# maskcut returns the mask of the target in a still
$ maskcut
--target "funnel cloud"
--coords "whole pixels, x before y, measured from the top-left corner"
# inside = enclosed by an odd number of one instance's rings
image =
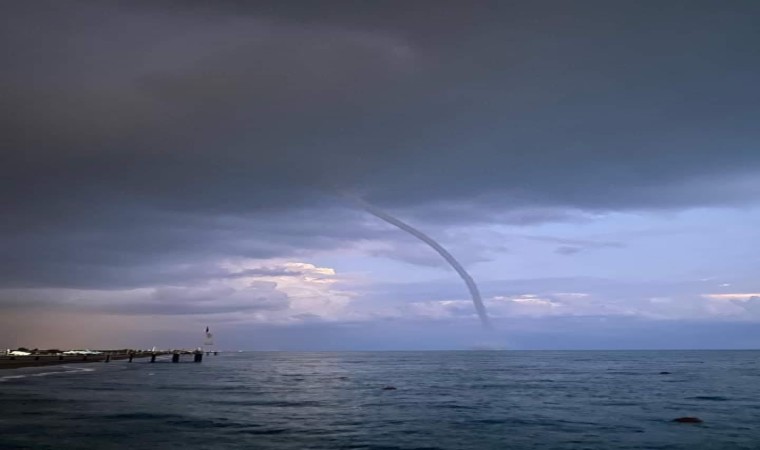
[[[491,325],[486,309],[475,281],[453,255],[432,238],[421,231],[393,216],[356,197],[349,197],[359,206],[366,211],[380,219],[408,233],[422,241],[428,245],[434,250],[455,270],[465,283],[471,296],[476,311],[482,324],[485,328],[490,329]]]

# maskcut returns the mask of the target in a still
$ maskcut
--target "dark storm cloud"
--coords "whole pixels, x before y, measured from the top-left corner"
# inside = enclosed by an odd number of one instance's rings
[[[336,221],[331,187],[355,190],[383,206],[408,211],[439,223],[505,217],[514,222],[564,219],[568,211],[739,204],[756,200],[751,188],[725,183],[755,174],[760,166],[756,128],[759,29],[756,22],[760,7],[756,2],[686,2],[613,4],[606,2],[418,2],[253,2],[175,3],[5,2],[0,8],[2,170],[0,197],[2,216],[2,285],[137,285],[159,279],[202,277],[209,269],[201,265],[165,274],[155,269],[171,262],[212,255],[285,256],[309,248],[328,248],[369,233],[355,214]],[[252,224],[228,226],[211,217],[237,217]]]

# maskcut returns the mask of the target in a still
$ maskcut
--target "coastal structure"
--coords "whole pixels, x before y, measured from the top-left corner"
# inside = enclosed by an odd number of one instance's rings
[[[214,344],[213,335],[210,331],[209,325],[205,330],[205,338],[203,346],[205,350],[206,355],[210,355],[212,351],[215,356],[218,352],[214,348]]]
[[[180,362],[181,355],[193,354],[193,362],[202,363],[203,351],[199,346],[196,350],[132,350],[128,349],[114,350],[86,351],[78,350],[50,352],[46,351],[6,350],[4,355],[0,355],[0,369],[11,369],[75,363],[109,362],[119,360],[125,360],[131,363],[136,359],[149,358],[151,363],[157,362],[157,358],[166,355],[171,355],[171,362]]]
[[[50,350],[30,349],[20,347],[14,350],[6,349],[4,352],[0,351],[0,369],[29,367],[84,362],[103,362],[107,363],[113,360],[126,360],[130,363],[139,358],[149,358],[151,363],[157,362],[157,358],[166,355],[171,355],[171,362],[176,363],[180,362],[182,355],[193,355],[193,362],[198,363],[202,362],[204,353],[209,354],[213,352],[214,356],[218,353],[214,348],[213,335],[207,325],[205,332],[205,338],[202,345],[197,347],[193,350],[180,349],[164,350],[158,350],[155,346],[151,349],[145,350],[128,349],[108,350],[73,349],[69,350],[49,349]]]

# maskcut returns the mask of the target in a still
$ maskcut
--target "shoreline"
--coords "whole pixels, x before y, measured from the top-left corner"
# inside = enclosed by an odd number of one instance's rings
[[[103,362],[129,359],[129,354],[124,353],[112,354],[105,353],[97,355],[39,355],[17,356],[0,356],[0,370],[7,369],[14,369],[32,367],[42,367],[76,363],[86,363]],[[134,358],[144,358],[152,356],[153,353],[147,352],[140,352],[133,355]],[[160,355],[165,354],[165,352],[156,352],[155,355]]]

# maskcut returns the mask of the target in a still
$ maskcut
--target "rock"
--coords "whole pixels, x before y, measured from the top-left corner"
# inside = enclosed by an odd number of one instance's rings
[[[393,386],[386,386],[381,389],[383,390],[396,390],[397,388]]]
[[[671,372],[663,371],[658,374],[663,375],[667,375],[671,374]]]
[[[704,423],[702,422],[704,421],[697,417],[680,417],[672,420],[674,421],[672,422],[683,423]]]

